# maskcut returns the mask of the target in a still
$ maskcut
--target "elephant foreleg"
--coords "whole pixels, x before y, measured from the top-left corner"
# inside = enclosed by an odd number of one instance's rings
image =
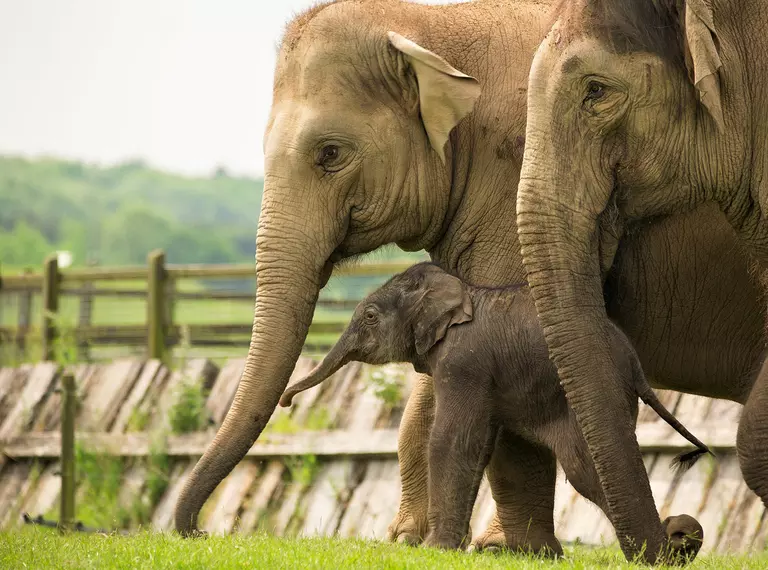
[[[487,397],[473,392],[468,383],[456,382],[442,383],[438,380],[436,413],[429,445],[429,532],[424,542],[425,546],[444,548],[467,548],[471,539],[470,520],[484,470],[490,459],[498,428],[492,424]]]
[[[556,464],[554,456],[547,448],[533,444],[503,430],[499,434],[487,471],[487,475],[497,510],[493,520],[488,529],[473,541],[474,549],[481,550],[499,548],[552,555],[562,555],[562,548],[554,533],[553,513],[556,476]]]
[[[426,535],[428,528],[427,514],[428,508],[428,443],[435,410],[435,402],[432,378],[424,373],[417,378],[411,394],[407,402],[399,429],[398,440],[398,457],[402,490],[398,512],[388,528],[388,540],[414,545],[420,543]]]
[[[746,483],[760,498],[765,506],[768,507],[768,359],[763,365],[742,411],[737,434],[737,449],[741,470]]]

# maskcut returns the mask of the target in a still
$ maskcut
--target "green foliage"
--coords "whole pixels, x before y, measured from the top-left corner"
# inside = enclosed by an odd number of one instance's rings
[[[215,568],[224,570],[237,568],[324,569],[344,570],[364,568],[389,569],[416,568],[426,570],[460,569],[497,570],[513,568],[519,570],[575,570],[598,569],[635,570],[648,569],[647,565],[627,563],[618,548],[565,547],[566,555],[561,561],[545,560],[538,557],[508,554],[481,554],[412,547],[372,540],[356,540],[318,537],[295,539],[283,539],[261,533],[245,536],[212,536],[204,540],[189,540],[170,533],[142,532],[130,537],[89,535],[76,533],[61,537],[54,529],[27,527],[0,535],[0,568],[33,568],[41,570],[67,568],[110,570],[126,568],[167,569],[183,568],[191,570]],[[743,555],[701,555],[685,569],[759,570],[768,567],[768,553],[758,551]],[[673,568],[658,566],[659,570]]]
[[[315,455],[311,454],[301,456],[289,457],[285,458],[285,464],[289,472],[291,481],[303,486],[307,486],[311,484],[315,477],[318,471],[320,466]]]
[[[203,390],[198,382],[186,380],[181,382],[176,395],[176,399],[169,412],[170,431],[175,434],[184,434],[204,430],[208,423],[208,415],[206,407],[207,391]]]
[[[0,259],[6,267],[39,266],[47,255],[57,249],[72,251],[75,265],[85,265],[90,257],[105,265],[144,264],[149,251],[159,247],[165,249],[168,263],[213,263],[254,262],[255,238],[263,190],[263,180],[230,176],[222,168],[209,178],[192,178],[159,171],[135,161],[109,167],[102,167],[54,159],[27,159],[0,155]],[[376,254],[379,260],[414,257],[389,247]],[[367,279],[343,285],[338,292],[349,287],[357,288],[371,279]]]
[[[76,520],[82,521],[85,525],[108,529],[117,525],[120,507],[118,503],[123,474],[123,458],[94,453],[86,449],[76,441],[75,448],[76,474],[79,485],[76,501]]]
[[[402,397],[403,379],[401,373],[386,373],[380,369],[376,369],[370,374],[369,381],[375,385],[375,394],[384,404],[386,408],[391,409],[400,403]]]

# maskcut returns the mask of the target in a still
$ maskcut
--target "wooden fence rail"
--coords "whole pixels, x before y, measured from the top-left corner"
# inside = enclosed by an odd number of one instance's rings
[[[0,321],[0,344],[15,345],[22,353],[32,337],[40,340],[42,361],[55,360],[56,340],[61,336],[59,313],[62,297],[77,297],[79,302],[76,325],[68,327],[68,333],[79,349],[81,359],[88,360],[89,347],[112,345],[144,347],[145,357],[161,359],[184,339],[191,346],[225,347],[245,345],[250,337],[252,324],[249,317],[240,322],[203,324],[188,324],[176,322],[174,310],[176,302],[199,300],[222,301],[253,301],[254,291],[224,291],[220,290],[180,291],[177,284],[183,280],[256,279],[253,264],[217,265],[168,265],[161,249],[149,253],[147,267],[92,267],[65,269],[59,268],[55,255],[45,260],[42,272],[0,276],[0,302],[5,297],[15,296],[17,316],[15,327]],[[93,324],[93,305],[95,300],[105,297],[146,300],[146,316],[142,324]],[[409,263],[370,263],[340,268],[334,275],[345,277],[387,277],[408,267]],[[316,322],[312,324],[305,350],[323,350],[329,345],[311,341],[312,335],[337,334],[344,330],[344,319],[333,322]],[[362,296],[352,299],[321,298],[318,302],[319,307],[336,311],[351,311]],[[142,281],[146,284],[139,289],[123,286],[104,287],[105,282]],[[37,324],[33,324],[33,305],[39,299],[41,317]]]

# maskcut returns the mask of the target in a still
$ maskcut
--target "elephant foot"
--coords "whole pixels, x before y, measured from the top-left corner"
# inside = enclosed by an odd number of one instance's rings
[[[387,538],[390,542],[394,542],[411,546],[417,546],[422,542],[426,533],[426,524],[420,526],[412,516],[398,513],[387,529]]]
[[[521,554],[531,554],[539,557],[552,558],[557,558],[563,556],[562,546],[556,537],[552,536],[545,540],[508,541],[503,531],[493,528],[489,528],[486,532],[476,538],[472,543],[468,550],[472,552],[494,553],[509,552]]]
[[[685,564],[694,560],[698,553],[703,543],[704,533],[703,528],[697,520],[690,516],[685,514],[681,515],[667,517],[662,523],[666,535],[668,540],[668,547],[670,551],[668,554],[669,562],[675,564]]]
[[[474,539],[469,547],[469,551],[474,552],[484,552],[497,553],[501,552],[507,548],[506,539],[505,535],[502,530],[491,527]]]
[[[179,534],[184,538],[197,539],[201,539],[208,538],[209,534],[208,532],[197,528],[192,529],[184,530],[179,531]]]
[[[430,548],[436,548],[446,550],[452,550],[463,549],[468,544],[470,540],[469,536],[462,537],[452,534],[430,532],[422,544],[423,547]]]

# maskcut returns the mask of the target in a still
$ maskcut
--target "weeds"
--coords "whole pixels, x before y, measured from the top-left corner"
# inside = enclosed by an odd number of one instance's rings
[[[184,434],[204,430],[208,424],[208,415],[206,407],[207,391],[202,389],[198,382],[183,379],[176,394],[176,399],[169,411],[169,425],[173,434]]]
[[[384,404],[387,409],[391,410],[399,404],[402,399],[403,378],[399,370],[395,373],[388,371],[386,372],[378,368],[372,372],[370,376],[370,380],[375,386],[375,394]]]
[[[318,471],[320,466],[315,455],[311,454],[289,457],[285,459],[285,464],[290,474],[290,480],[303,486],[307,486],[312,483]]]

